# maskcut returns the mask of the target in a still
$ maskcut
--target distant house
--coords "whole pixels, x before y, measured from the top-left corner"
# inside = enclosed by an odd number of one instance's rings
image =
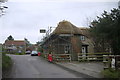
[[[25,52],[26,50],[26,42],[23,40],[6,40],[4,44],[5,51],[10,52]]]
[[[90,53],[94,52],[94,49],[92,44],[92,40],[90,39],[89,32],[88,28],[79,28],[74,25],[71,23],[67,21],[61,21],[63,22],[59,22],[59,23],[55,30],[43,41],[42,45],[44,53],[60,54],[71,54],[72,56],[72,60],[77,60],[77,57],[78,53],[83,53],[83,55],[86,55],[86,53]]]

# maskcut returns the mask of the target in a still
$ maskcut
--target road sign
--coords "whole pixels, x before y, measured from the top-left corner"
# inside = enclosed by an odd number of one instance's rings
[[[46,33],[46,30],[44,29],[40,29],[40,33]]]

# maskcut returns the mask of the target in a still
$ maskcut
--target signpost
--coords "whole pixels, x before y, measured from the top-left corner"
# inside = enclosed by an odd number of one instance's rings
[[[46,33],[46,30],[44,29],[40,29],[40,33]]]

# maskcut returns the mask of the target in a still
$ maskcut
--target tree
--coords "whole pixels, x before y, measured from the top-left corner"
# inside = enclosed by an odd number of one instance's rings
[[[11,35],[6,39],[9,40],[14,40],[14,39]]]
[[[6,6],[2,6],[2,3],[4,3],[8,1],[9,0],[0,0],[0,15],[1,17],[4,13],[5,8],[9,8]]]
[[[39,52],[43,52],[43,47],[42,49],[41,42],[39,41],[37,42],[36,43],[37,47],[38,45],[38,50]]]
[[[41,43],[39,40],[38,42],[35,43],[39,46]]]
[[[30,42],[30,40],[29,42],[27,38],[24,38],[25,41],[29,46]]]
[[[7,0],[0,0],[0,2],[2,2],[3,3],[9,1]]]
[[[106,48],[111,48],[113,54],[120,54],[119,51],[120,53],[120,12],[119,10],[114,8],[114,10],[113,8],[109,14],[107,11],[103,11],[105,12],[100,16],[102,17],[98,17],[97,15],[97,20],[94,20],[91,22],[90,29],[91,32],[93,37],[94,37],[95,47],[99,50],[103,52],[104,52],[108,49]]]
[[[30,42],[27,38],[24,38],[25,44],[26,42],[26,47],[29,48],[32,46]]]

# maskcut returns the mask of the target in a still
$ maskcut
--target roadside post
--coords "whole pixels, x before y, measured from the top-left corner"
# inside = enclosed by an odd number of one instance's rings
[[[115,58],[112,58],[111,64],[111,68],[115,70]]]
[[[38,56],[42,55],[40,54],[42,53],[38,52]]]

